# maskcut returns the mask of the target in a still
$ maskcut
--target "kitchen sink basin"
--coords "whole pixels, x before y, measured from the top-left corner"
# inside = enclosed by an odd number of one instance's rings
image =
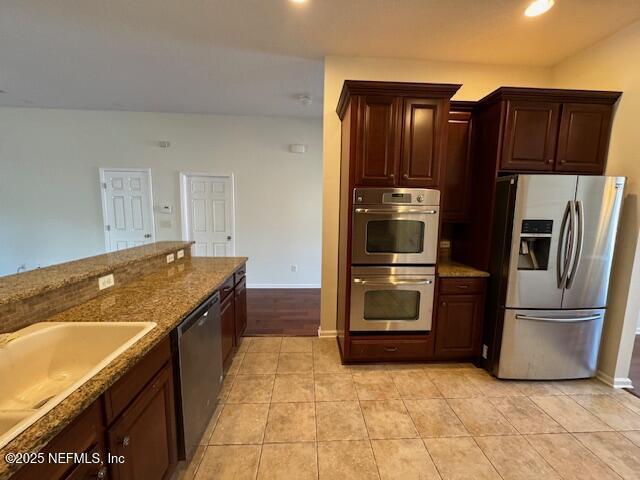
[[[0,449],[58,404],[156,326],[154,322],[45,322],[32,325],[6,336],[0,336]]]

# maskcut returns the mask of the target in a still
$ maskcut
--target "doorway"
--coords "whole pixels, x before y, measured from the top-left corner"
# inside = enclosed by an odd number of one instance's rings
[[[99,170],[106,252],[111,252],[155,242],[155,230],[153,214],[153,203],[151,173],[150,169],[136,168],[117,169],[113,168],[100,168]]]
[[[192,256],[231,256],[235,255],[234,190],[234,180],[232,175],[215,175],[188,173],[180,173],[181,207],[182,239],[196,242],[192,247]]]

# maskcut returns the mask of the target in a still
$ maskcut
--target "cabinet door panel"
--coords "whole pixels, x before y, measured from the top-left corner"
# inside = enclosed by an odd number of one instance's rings
[[[158,480],[170,478],[177,461],[177,450],[173,393],[172,371],[170,366],[165,366],[158,374],[148,388],[144,390],[108,432],[110,453],[125,457],[124,463],[111,463],[111,472],[113,480],[134,480],[139,479]]]
[[[563,107],[559,133],[556,163],[556,170],[569,172],[603,174],[605,165],[610,136],[612,107],[608,105],[565,103]]]
[[[437,312],[437,327],[435,353],[437,358],[461,359],[473,357],[479,355],[481,338],[483,299],[483,294],[473,295],[440,295]]]
[[[235,287],[235,297],[234,301],[235,305],[235,324],[236,344],[239,344],[239,341],[246,328],[247,322],[246,295],[246,280],[243,278]]]
[[[446,118],[443,111],[443,101],[428,99],[406,99],[404,103],[404,114],[402,138],[401,173],[400,185],[427,188],[439,186],[440,167],[444,151],[443,147],[446,133]]]
[[[95,453],[104,461],[106,454],[102,416],[101,402],[98,400],[88,408],[76,419],[50,442],[42,451],[46,455],[53,453],[59,453],[64,454],[69,453],[86,454],[89,461],[93,459]],[[41,464],[35,463],[25,465],[11,478],[17,480],[46,480],[89,478],[98,478],[99,474],[106,478],[107,469],[104,463],[60,463],[46,462]]]
[[[399,156],[398,121],[399,100],[393,97],[377,96],[365,96],[359,98],[358,108],[359,114],[359,132],[356,147],[356,175],[355,182],[356,186],[377,186],[394,185]]]
[[[223,364],[227,365],[233,351],[235,342],[235,318],[234,295],[230,295],[222,301],[221,308],[221,336]]]
[[[469,219],[471,180],[471,151],[472,123],[471,112],[459,112],[451,111],[449,115],[447,138],[447,151],[445,163],[445,172],[442,192],[443,220],[465,221]]]
[[[549,171],[553,169],[557,138],[560,107],[560,103],[518,101],[508,101],[507,106],[507,114],[505,126],[501,163],[501,170],[536,171]]]

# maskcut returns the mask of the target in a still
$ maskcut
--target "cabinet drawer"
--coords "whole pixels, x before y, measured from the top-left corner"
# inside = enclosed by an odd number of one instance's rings
[[[350,358],[354,360],[382,361],[393,360],[420,360],[427,359],[431,354],[429,350],[431,346],[430,337],[425,336],[425,338],[417,339],[351,339],[351,351]]]
[[[219,289],[221,300],[225,298],[230,294],[233,292],[234,282],[234,275],[232,275],[226,279],[220,287]]]
[[[152,379],[156,374],[167,362],[171,356],[169,336],[156,346],[128,372],[111,387],[104,395],[105,401],[105,409],[108,425],[127,407]]]
[[[234,277],[234,284],[238,284],[246,275],[246,269],[244,265],[241,267],[235,272]]]
[[[483,293],[485,286],[485,279],[478,277],[459,277],[455,278],[440,278],[439,293],[442,294],[456,294],[479,293]]]

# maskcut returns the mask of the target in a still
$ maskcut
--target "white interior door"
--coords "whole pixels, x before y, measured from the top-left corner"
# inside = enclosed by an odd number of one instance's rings
[[[183,236],[195,242],[192,248],[192,255],[197,256],[234,256],[233,227],[233,182],[231,176],[213,176],[182,174],[183,201],[182,210],[183,220]]]
[[[103,213],[105,228],[105,240],[107,251],[115,251],[142,245],[153,242],[155,238],[150,170],[134,170],[100,169],[101,178]]]

